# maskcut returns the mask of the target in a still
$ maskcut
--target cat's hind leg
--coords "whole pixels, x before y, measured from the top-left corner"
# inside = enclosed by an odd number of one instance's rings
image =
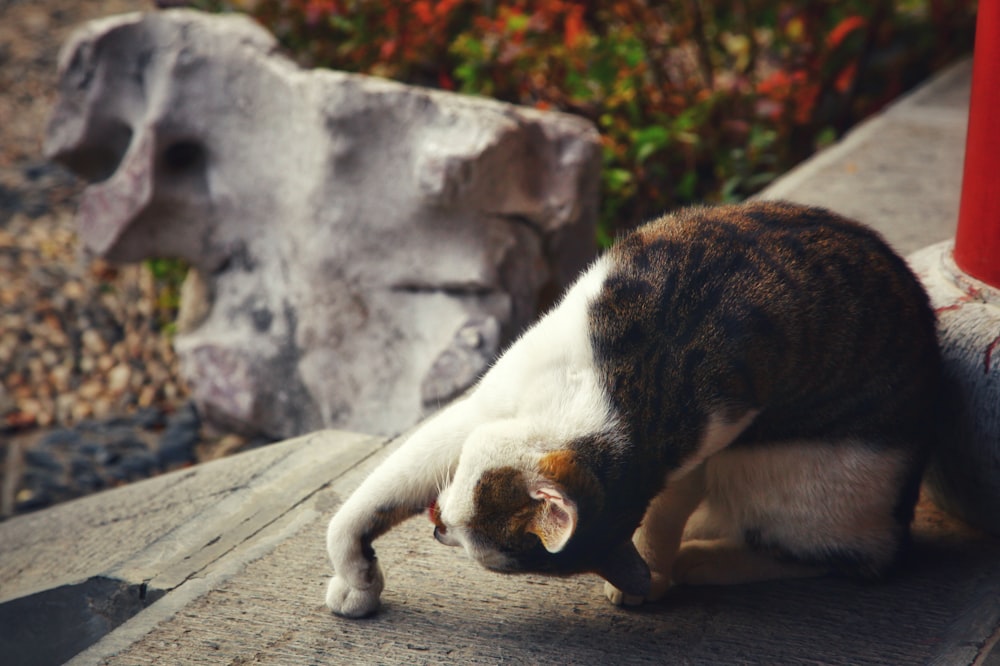
[[[674,583],[696,585],[720,585],[746,583],[788,578],[816,577],[829,573],[829,567],[779,559],[766,552],[753,550],[745,544],[724,539],[685,541],[681,546],[673,563],[672,576]]]
[[[688,520],[706,496],[706,462],[730,444],[756,417],[757,411],[751,410],[737,415],[721,412],[711,414],[693,455],[689,456],[682,465],[668,476],[664,489],[652,500],[639,527],[633,536],[633,543],[650,570],[651,578],[650,593],[643,599],[626,595],[609,583],[605,585],[605,594],[611,602],[617,605],[634,605],[647,601],[656,601],[662,598],[672,585],[673,564]]]
[[[649,594],[644,598],[627,595],[610,583],[605,583],[605,595],[614,605],[637,605],[645,601],[656,601],[662,598],[670,588],[673,565],[688,518],[701,502],[705,491],[704,468],[699,467],[681,478],[670,481],[665,489],[655,497],[648,508],[641,524],[633,536],[633,543],[650,570],[651,585]]]
[[[674,582],[693,584],[727,584],[820,575],[834,571],[865,577],[878,576],[893,562],[908,531],[920,470],[909,451],[858,441],[800,441],[739,447],[721,452],[706,462],[705,524],[725,527],[714,534],[692,523],[673,565]]]

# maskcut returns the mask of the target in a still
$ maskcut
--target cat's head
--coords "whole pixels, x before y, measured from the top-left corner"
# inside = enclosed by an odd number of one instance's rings
[[[431,510],[435,539],[447,545],[464,547],[467,553],[486,568],[507,572],[535,572],[558,575],[592,572],[600,575],[628,594],[644,597],[649,587],[649,571],[630,541],[637,518],[619,515],[606,501],[606,491],[571,442],[556,450],[539,451],[548,447],[529,440],[533,436],[502,425],[475,433],[466,444],[452,480],[440,493]]]

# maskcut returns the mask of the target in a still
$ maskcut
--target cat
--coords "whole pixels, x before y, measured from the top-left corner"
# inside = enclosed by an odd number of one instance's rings
[[[661,218],[624,236],[580,276],[555,307],[504,352],[470,392],[425,422],[349,496],[329,524],[326,541],[334,572],[325,602],[338,616],[361,617],[376,611],[384,582],[371,542],[400,521],[429,507],[437,540],[462,548],[487,569],[565,575],[591,571],[606,579],[605,594],[616,605],[658,600],[675,584],[724,584],[835,573],[878,578],[893,564],[908,538],[925,459],[933,445],[941,366],[933,312],[918,279],[875,231],[826,210],[781,202],[759,201],[736,205],[688,208]]]

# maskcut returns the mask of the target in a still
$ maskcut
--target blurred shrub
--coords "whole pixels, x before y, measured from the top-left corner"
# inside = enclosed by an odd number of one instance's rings
[[[154,303],[155,311],[154,321],[159,329],[170,335],[175,334],[176,320],[180,305],[182,284],[187,274],[189,266],[185,261],[179,259],[163,258],[145,260],[145,266],[149,271],[154,285],[155,299]]]
[[[247,11],[273,32],[300,63],[369,74],[582,115],[593,121],[601,131],[604,153],[601,231],[602,240],[675,206],[695,201],[736,201],[751,194],[958,55],[971,51],[976,0],[593,0],[586,2],[555,0],[199,0],[193,4],[204,9]]]

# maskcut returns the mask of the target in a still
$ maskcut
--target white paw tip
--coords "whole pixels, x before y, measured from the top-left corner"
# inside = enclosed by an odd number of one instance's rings
[[[367,589],[359,589],[350,587],[345,580],[335,575],[330,580],[326,596],[326,604],[334,614],[349,618],[361,618],[369,616],[376,612],[380,604],[380,594],[381,590],[379,586],[374,586]]]
[[[627,595],[610,583],[604,582],[604,594],[611,603],[617,606],[636,606],[643,603],[643,599],[641,596]]]

